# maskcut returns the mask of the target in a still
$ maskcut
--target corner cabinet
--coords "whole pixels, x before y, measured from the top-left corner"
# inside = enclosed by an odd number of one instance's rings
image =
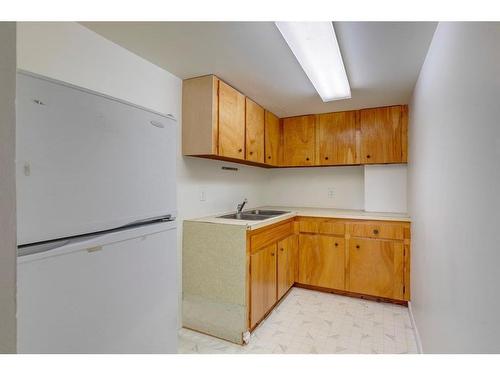
[[[404,302],[410,299],[410,224],[406,222],[399,222],[310,218],[299,218],[299,271],[297,283],[301,286],[350,294],[372,298]]]
[[[182,143],[183,155],[223,160],[269,168],[284,167],[306,167],[374,164],[407,163],[408,110],[406,105],[396,105],[387,107],[371,108],[357,110],[279,118],[214,75],[183,80]]]

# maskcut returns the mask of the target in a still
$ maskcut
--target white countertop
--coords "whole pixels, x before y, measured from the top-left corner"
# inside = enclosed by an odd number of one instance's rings
[[[252,220],[242,220],[218,218],[217,216],[221,216],[227,214],[234,213],[235,211],[205,217],[186,220],[187,221],[193,221],[213,223],[245,226],[251,230],[255,229],[284,220],[298,216],[311,217],[337,218],[342,219],[380,220],[391,221],[397,221],[410,222],[411,220],[407,214],[380,212],[368,212],[361,210],[338,209],[332,208],[319,208],[297,207],[269,206],[250,208],[243,210],[245,211],[253,209],[266,209],[284,211],[289,211],[289,213],[268,219],[256,221]]]

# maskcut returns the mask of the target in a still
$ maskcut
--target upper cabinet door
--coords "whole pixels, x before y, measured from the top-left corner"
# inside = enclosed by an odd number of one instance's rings
[[[282,161],[281,131],[280,126],[280,121],[278,117],[272,113],[266,110],[265,113],[265,163],[276,166],[280,165]]]
[[[319,115],[319,165],[336,165],[359,164],[359,158],[357,157],[356,146],[356,111],[349,111],[345,112],[340,112],[323,114]]]
[[[256,103],[246,97],[246,160],[262,163],[264,162],[264,124],[265,118],[264,109]]]
[[[287,118],[283,119],[283,164],[286,166],[310,166],[316,164],[316,115],[305,115],[307,116],[302,116]]]
[[[406,149],[406,131],[403,125],[405,122],[402,116],[406,114],[402,106],[393,106],[388,107],[360,110],[360,116],[361,138],[361,157],[360,159],[362,164],[386,163],[399,163],[403,162],[403,149]]]
[[[238,159],[245,159],[245,96],[222,81],[219,81],[219,117],[218,138],[219,142],[218,149],[218,155],[220,156]]]

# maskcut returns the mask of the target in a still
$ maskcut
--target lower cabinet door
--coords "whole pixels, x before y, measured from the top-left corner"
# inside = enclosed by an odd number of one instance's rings
[[[278,253],[277,282],[277,296],[278,300],[282,298],[285,293],[291,288],[295,281],[298,273],[298,235],[292,235],[278,242]]]
[[[265,315],[277,300],[277,280],[276,276],[277,262],[277,244],[275,243],[260,250],[250,255],[250,282],[251,286],[250,297],[250,325],[252,329]]]
[[[344,238],[323,235],[311,234],[299,234],[299,283],[308,285],[328,288],[341,290],[345,290],[345,242]]]
[[[370,295],[400,300],[403,300],[403,246],[402,242],[383,240],[351,238],[349,242],[349,263],[348,267],[349,279],[349,291]]]

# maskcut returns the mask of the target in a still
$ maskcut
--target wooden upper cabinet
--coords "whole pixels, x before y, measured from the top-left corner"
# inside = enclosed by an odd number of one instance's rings
[[[219,104],[218,113],[219,117],[218,136],[218,155],[225,157],[239,159],[245,159],[245,96],[233,88],[222,81],[219,81]]]
[[[280,122],[279,118],[272,113],[266,110],[265,113],[265,163],[271,165],[275,166],[279,166],[282,162],[282,147],[281,143],[282,135],[281,129]]]
[[[265,109],[213,75],[183,80],[182,115],[182,145],[183,155],[206,157],[217,159],[231,159],[249,164],[257,164],[262,166],[291,167],[388,163],[407,163],[408,110],[406,105],[400,105],[351,111],[292,117],[281,119]]]
[[[250,256],[250,293],[251,297],[250,312],[250,327],[253,328],[265,315],[277,300],[277,286],[276,282],[277,260],[277,244],[275,243],[257,251]]]
[[[328,113],[319,115],[319,165],[338,165],[359,164],[359,158],[356,151],[356,143],[357,111],[349,111],[345,112]]]
[[[345,255],[345,240],[343,237],[309,234],[299,234],[299,283],[308,285],[341,290],[345,289],[345,267],[344,263]]]
[[[183,155],[201,156],[213,155],[217,155],[218,151],[218,92],[219,80],[212,75],[183,80],[182,111],[182,149]]]
[[[404,300],[403,289],[404,262],[403,255],[403,243],[398,241],[392,241],[371,239],[351,238],[349,241],[348,291],[399,300]]]
[[[264,134],[265,112],[262,107],[248,98],[246,98],[246,160],[255,162],[264,163]]]
[[[406,162],[407,134],[406,126],[407,122],[407,107],[398,105],[389,107],[366,109],[360,111],[360,129],[361,131],[360,160],[362,164],[387,163],[399,163]]]
[[[283,166],[311,166],[316,164],[316,115],[308,115],[304,116],[292,117],[283,119]]]

